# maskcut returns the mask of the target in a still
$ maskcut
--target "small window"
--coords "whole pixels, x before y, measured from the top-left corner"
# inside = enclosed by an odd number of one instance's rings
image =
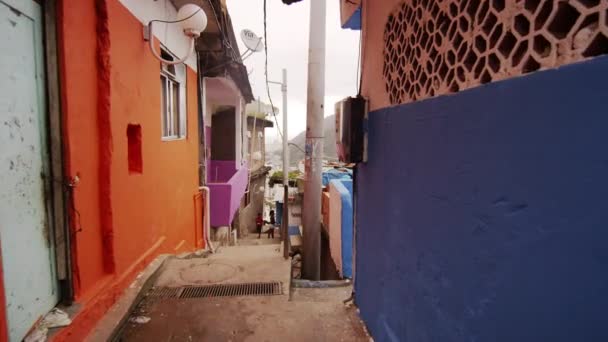
[[[173,65],[168,65],[161,63],[160,87],[161,91],[161,117],[162,139],[167,140],[181,139],[186,137],[186,93],[185,89],[186,79],[186,74],[185,65],[181,64]],[[167,60],[174,60],[173,56],[163,48],[160,55]]]

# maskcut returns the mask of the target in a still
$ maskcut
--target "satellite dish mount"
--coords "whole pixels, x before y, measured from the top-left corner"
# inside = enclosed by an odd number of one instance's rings
[[[256,35],[253,31],[244,28],[241,32],[241,38],[244,44],[248,49],[241,55],[241,59],[244,60],[253,54],[253,53],[262,51],[264,47],[264,43],[261,38]]]

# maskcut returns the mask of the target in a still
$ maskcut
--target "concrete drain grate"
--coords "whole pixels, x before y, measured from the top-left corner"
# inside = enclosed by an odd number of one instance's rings
[[[150,290],[147,295],[148,298],[157,299],[164,299],[179,298],[179,295],[182,289],[183,288],[161,287],[155,287]]]
[[[160,299],[168,299],[177,298],[181,299],[194,298],[228,297],[251,296],[262,296],[283,295],[282,282],[262,282],[259,283],[218,284],[201,286],[191,286],[176,288],[160,287],[152,289],[148,295],[149,298]]]

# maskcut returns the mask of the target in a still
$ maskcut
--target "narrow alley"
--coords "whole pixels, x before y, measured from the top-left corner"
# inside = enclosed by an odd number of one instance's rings
[[[351,296],[352,286],[319,289],[307,288],[290,288],[290,261],[284,259],[278,242],[267,244],[271,239],[246,239],[243,246],[222,247],[218,253],[199,257],[188,256],[171,258],[166,261],[153,285],[131,315],[115,340],[128,342],[135,341],[276,341],[280,340],[299,341],[369,341],[368,337],[353,305],[346,305],[342,302]],[[239,294],[237,290],[219,290],[212,294],[201,292],[190,297],[186,292],[193,288],[220,285],[238,284],[260,292],[259,294]],[[273,283],[279,286],[271,290]]]
[[[608,0],[0,0],[0,342],[205,342],[210,341],[487,342],[608,342],[608,62]]]

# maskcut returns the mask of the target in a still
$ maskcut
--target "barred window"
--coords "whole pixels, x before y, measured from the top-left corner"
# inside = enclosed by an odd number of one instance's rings
[[[186,93],[185,89],[186,77],[185,65],[181,64],[173,65],[168,65],[161,63],[160,85],[161,91],[161,130],[163,140],[169,140],[182,139],[186,137],[186,123],[187,119],[186,110]],[[162,48],[161,54],[164,59],[172,60],[175,58],[167,51]]]

